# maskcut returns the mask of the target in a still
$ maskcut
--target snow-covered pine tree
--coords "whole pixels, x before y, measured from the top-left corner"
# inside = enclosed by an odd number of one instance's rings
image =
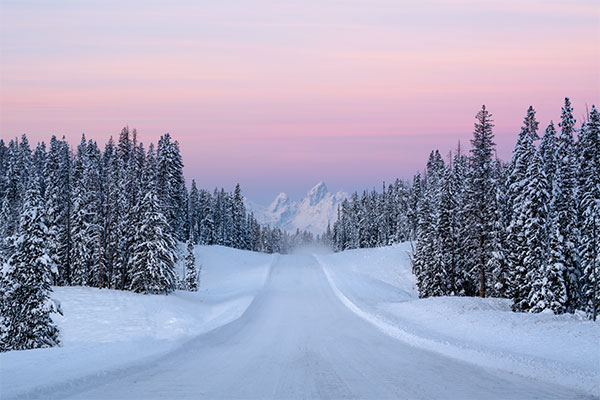
[[[496,194],[495,202],[494,227],[492,250],[492,255],[488,262],[488,269],[491,273],[492,287],[492,296],[497,297],[506,297],[506,293],[510,279],[507,252],[508,251],[506,242],[507,238],[507,228],[508,222],[506,177],[507,169],[498,158],[494,163]]]
[[[469,161],[467,156],[463,152],[459,141],[452,162],[452,184],[455,195],[456,205],[454,216],[455,232],[455,241],[456,251],[455,258],[454,289],[456,295],[465,296],[473,296],[476,292],[475,282],[471,279],[471,275],[470,271],[475,267],[475,260],[470,256],[473,252],[471,240],[469,239],[468,210],[466,202],[466,188],[469,177],[470,170],[468,165]]]
[[[199,228],[200,233],[199,244],[210,245],[216,244],[216,240],[215,219],[214,215],[215,207],[213,198],[209,191],[203,189],[200,193],[200,207],[201,213],[200,230]]]
[[[165,210],[165,216],[176,237],[180,240],[185,240],[187,233],[184,228],[187,217],[185,182],[183,176],[183,165],[180,153],[179,146],[177,141],[173,142],[168,132],[159,139],[157,149],[157,177],[158,193],[160,201],[164,204]]]
[[[0,138],[0,202],[4,198],[5,194],[6,186],[6,173],[8,161],[8,149],[3,139]]]
[[[441,183],[445,167],[439,151],[431,152],[428,160],[424,194],[419,206],[419,223],[417,235],[416,251],[413,260],[413,268],[415,272],[420,297],[440,296],[446,294],[445,286],[447,281],[446,271],[442,268],[440,243],[438,230],[440,221]]]
[[[444,275],[440,277],[442,295],[450,295],[456,293],[456,266],[458,259],[457,237],[456,233],[457,227],[455,217],[458,210],[458,204],[455,189],[452,178],[452,172],[450,168],[444,168],[441,180],[439,221],[437,231],[440,268]]]
[[[556,155],[557,167],[554,180],[551,206],[552,224],[550,235],[550,264],[560,265],[564,268],[565,282],[567,289],[567,303],[565,307],[565,312],[572,312],[581,305],[580,286],[581,271],[580,267],[578,249],[577,190],[575,147],[573,138],[575,121],[570,100],[566,98],[561,117],[561,131],[558,139]]]
[[[582,302],[581,307],[595,321],[600,309],[600,171],[600,113],[593,105],[585,127],[580,144],[580,158],[579,163],[580,223],[581,243],[579,249],[582,273],[580,281],[581,287]]]
[[[528,308],[527,304],[530,288],[528,284],[529,269],[525,259],[528,252],[528,244],[525,231],[529,216],[528,204],[531,200],[527,197],[531,194],[528,190],[530,169],[536,150],[533,141],[534,135],[529,131],[531,113],[528,112],[521,128],[509,167],[508,178],[508,204],[510,212],[510,220],[508,228],[507,241],[510,282],[506,294],[513,299],[513,310],[518,311],[526,311]]]
[[[30,177],[34,176],[32,156],[28,141],[26,135],[22,135],[20,142],[16,139],[10,141],[8,148],[8,157],[6,169],[5,192],[2,207],[2,221],[3,234],[5,238],[11,236],[16,232],[19,222],[19,218]],[[3,251],[8,253],[9,249],[3,246]],[[4,255],[9,257],[9,254]]]
[[[246,209],[243,200],[239,183],[237,183],[235,188],[232,200],[232,243],[233,247],[240,249],[249,249],[246,222]]]
[[[550,189],[550,194],[552,194],[552,186],[554,179],[557,165],[556,162],[556,131],[552,120],[546,129],[539,146],[540,155],[542,160],[544,173],[546,174]]]
[[[121,213],[119,203],[119,168],[120,164],[113,138],[111,137],[105,147],[102,160],[102,166],[104,203],[104,247],[103,251],[106,268],[107,279],[106,286],[110,288],[117,288],[120,281],[119,267],[120,263],[119,242],[121,238],[119,230],[120,226],[119,222]]]
[[[492,116],[483,105],[481,110],[477,113],[473,139],[471,141],[470,173],[467,189],[467,213],[469,217],[470,231],[469,237],[475,251],[472,255],[476,261],[477,278],[480,297],[486,297],[486,288],[489,284],[489,271],[487,271],[488,260],[490,259],[492,250],[492,241],[494,226],[495,191],[492,166],[495,145],[493,141],[494,135],[492,130],[494,126]]]
[[[64,138],[60,140],[52,136],[44,173],[46,181],[46,194],[45,199],[46,219],[48,227],[48,251],[50,256],[57,268],[58,273],[54,278],[54,284],[71,285],[71,237],[70,226],[71,198],[70,179],[71,161],[69,151],[69,147]]]
[[[87,153],[85,170],[83,178],[83,183],[85,190],[86,229],[85,236],[86,241],[85,246],[88,252],[86,256],[89,274],[88,281],[88,285],[99,287],[107,286],[107,278],[104,257],[102,250],[103,245],[102,241],[103,237],[103,190],[101,176],[101,153],[95,141],[89,140],[87,148]]]
[[[186,289],[190,291],[198,291],[198,275],[195,264],[194,247],[194,243],[195,239],[193,233],[190,233],[187,243],[187,251],[185,259],[186,272],[185,279]]]
[[[410,232],[410,240],[412,241],[416,240],[417,233],[418,229],[419,218],[418,213],[418,204],[422,196],[422,187],[421,176],[420,171],[416,173],[413,178],[412,186],[410,187],[407,216]]]
[[[529,290],[528,296],[519,304],[514,304],[515,310],[541,312],[547,310],[551,310],[556,313],[564,312],[564,307],[566,300],[566,290],[562,268],[557,264],[548,263],[547,231],[546,226],[550,195],[548,191],[550,186],[547,181],[543,168],[543,161],[539,151],[533,157],[528,173],[525,199],[526,203],[523,209],[526,219],[524,234],[527,244],[524,260],[527,270],[527,275],[522,287],[523,292]]]
[[[192,180],[190,192],[188,198],[188,216],[189,222],[188,222],[190,234],[188,235],[194,235],[193,236],[197,242],[201,236],[200,230],[202,210],[200,198],[200,193],[197,187],[195,180]]]
[[[33,153],[32,162],[34,177],[38,179],[40,192],[42,199],[45,197],[46,183],[44,179],[44,173],[46,168],[47,158],[46,144],[43,141],[38,143]]]
[[[158,197],[157,182],[157,166],[153,154],[149,153],[147,160],[141,192],[134,213],[138,214],[139,218],[130,259],[131,277],[130,289],[140,293],[167,294],[175,289],[176,277],[174,268],[176,244],[166,218],[163,213],[162,204]]]
[[[82,138],[77,150],[73,163],[71,178],[72,197],[71,220],[71,235],[72,243],[71,252],[72,284],[77,285],[89,285],[89,278],[88,250],[87,245],[89,241],[87,237],[87,219],[86,198],[87,196],[84,176],[87,164],[87,142],[84,134]]]
[[[42,200],[37,179],[30,179],[17,232],[11,238],[11,256],[1,269],[0,280],[0,351],[29,349],[55,346],[60,344],[59,332],[50,315],[57,310],[50,298],[53,271],[55,267],[46,249],[47,229],[45,222]]]

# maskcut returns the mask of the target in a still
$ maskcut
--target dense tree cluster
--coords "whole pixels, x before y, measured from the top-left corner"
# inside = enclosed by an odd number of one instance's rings
[[[177,241],[205,244],[214,244],[265,252],[286,252],[300,240],[312,240],[312,236],[299,232],[295,236],[267,226],[260,226],[251,214],[247,214],[239,185],[234,192],[198,190],[194,182],[188,194],[183,175],[183,165],[178,143],[167,134],[161,137],[155,149],[152,143],[147,149],[138,141],[136,131],[123,128],[116,143],[111,137],[102,152],[95,141],[83,137],[74,151],[65,140],[52,137],[49,148],[42,141],[32,152],[26,135],[7,143],[0,139],[0,262],[2,266],[0,296],[0,350],[50,346],[59,343],[58,334],[49,316],[55,308],[49,298],[52,285],[80,285],[127,290],[143,293],[168,293],[178,287],[196,290],[199,276],[194,266],[193,254],[187,257],[188,268],[181,284],[175,272]]]
[[[192,181],[188,202],[189,235],[194,238],[194,244],[211,245],[221,245],[241,249],[269,253],[287,253],[293,248],[300,244],[313,241],[313,236],[310,232],[301,231],[291,234],[278,228],[273,228],[267,225],[262,226],[258,223],[253,214],[247,212],[239,183],[235,188],[233,193],[215,189],[212,193],[204,189],[198,189],[196,183]]]
[[[384,246],[394,243],[408,240],[414,229],[414,216],[410,212],[410,205],[418,195],[418,191],[412,191],[409,185],[397,179],[394,184],[390,184],[387,188],[384,184],[382,193],[364,191],[360,197],[355,191],[349,199],[344,200],[338,209],[338,215],[332,229],[329,225],[322,237],[323,241],[338,251],[357,248]]]
[[[566,98],[557,132],[551,121],[540,139],[534,107],[528,109],[510,161],[507,165],[496,158],[492,116],[484,107],[477,113],[474,133],[469,154],[465,154],[460,147],[445,161],[438,151],[431,152],[424,177],[416,175],[411,187],[400,185],[398,190],[391,187],[382,193],[363,194],[360,200],[356,194],[339,208],[339,219],[334,225],[331,240],[336,250],[385,245],[408,238],[416,240],[413,267],[421,297],[451,295],[511,298],[514,311],[548,312],[561,313],[582,310],[595,319],[600,306],[598,281],[600,274],[600,112],[593,106],[581,128],[576,128],[571,102]],[[386,206],[390,202],[394,204],[392,214]]]

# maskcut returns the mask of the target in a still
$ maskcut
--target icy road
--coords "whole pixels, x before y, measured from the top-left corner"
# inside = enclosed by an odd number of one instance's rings
[[[112,372],[51,392],[43,393],[45,398],[109,399],[133,398],[138,399],[171,398],[175,399],[220,398],[396,398],[444,399],[539,398],[584,398],[571,390],[530,380],[504,372],[485,369],[412,347],[383,333],[351,312],[335,296],[316,258],[309,255],[280,256],[272,267],[264,288],[240,318],[222,327],[194,338],[178,349],[152,362],[132,368]]]

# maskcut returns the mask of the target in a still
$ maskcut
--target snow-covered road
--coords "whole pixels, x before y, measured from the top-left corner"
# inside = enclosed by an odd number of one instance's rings
[[[241,317],[233,322],[194,338],[175,350],[143,365],[132,366],[61,386],[43,394],[44,398],[104,399],[201,398],[412,398],[432,399],[499,398],[585,398],[571,389],[531,380],[505,372],[483,368],[410,346],[385,334],[346,308],[334,294],[317,259],[310,255],[280,256],[273,266],[264,288]]]

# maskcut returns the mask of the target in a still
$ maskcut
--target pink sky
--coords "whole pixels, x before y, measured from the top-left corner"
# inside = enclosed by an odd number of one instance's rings
[[[5,1],[0,5],[0,135],[4,140],[26,132],[32,142],[49,139],[51,134],[65,135],[75,144],[83,132],[103,143],[125,125],[137,128],[144,142],[153,141],[168,130],[181,144],[187,180],[196,179],[201,187],[232,186],[239,181],[248,197],[265,203],[281,190],[297,196],[322,179],[332,190],[360,190],[381,185],[381,181],[409,177],[423,166],[432,147],[447,153],[459,140],[468,145],[476,112],[484,102],[495,117],[499,156],[508,159],[526,108],[533,103],[542,126],[559,118],[564,95],[572,98],[579,121],[587,105],[600,103],[600,10],[596,1],[431,1],[405,2],[397,0],[276,2],[227,0],[216,2],[139,2]]]

